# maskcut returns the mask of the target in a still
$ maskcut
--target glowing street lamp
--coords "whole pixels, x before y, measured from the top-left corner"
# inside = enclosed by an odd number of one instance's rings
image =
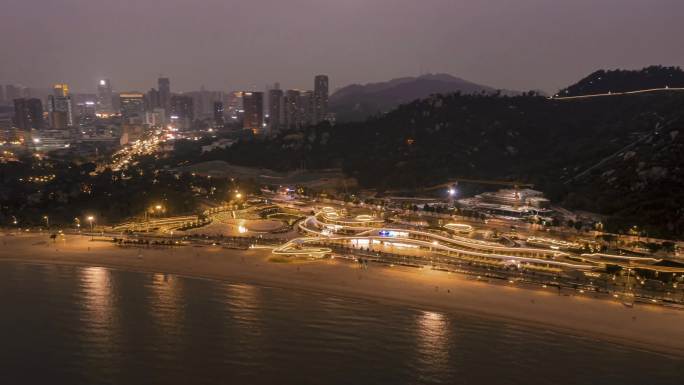
[[[94,226],[94,218],[95,220],[94,216],[88,216],[87,219],[90,224],[91,230],[92,233]]]
[[[46,226],[49,230],[49,217],[46,215],[44,215],[43,218],[44,219],[46,223]]]

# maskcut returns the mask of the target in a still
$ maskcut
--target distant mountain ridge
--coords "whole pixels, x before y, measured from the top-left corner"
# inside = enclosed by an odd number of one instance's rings
[[[341,88],[330,96],[330,110],[336,114],[339,121],[356,121],[363,120],[371,116],[388,112],[403,104],[409,103],[415,100],[422,99],[434,94],[448,94],[452,93],[471,94],[494,94],[499,92],[503,95],[519,95],[520,92],[508,90],[499,90],[495,88],[475,83],[447,74],[427,74],[416,77],[402,77],[383,82],[370,83],[362,85],[354,84]]]
[[[578,82],[570,86],[559,91],[555,96],[565,97],[566,96],[576,96],[635,91],[639,90],[659,88],[677,88],[684,87],[684,72],[680,67],[650,66],[639,70],[599,70],[592,73]]]

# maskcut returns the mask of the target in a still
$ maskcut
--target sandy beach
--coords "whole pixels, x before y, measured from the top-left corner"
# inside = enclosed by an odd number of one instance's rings
[[[347,261],[330,260],[296,263],[276,263],[268,261],[271,254],[268,249],[232,250],[216,246],[202,247],[189,246],[170,249],[122,248],[108,242],[92,241],[87,237],[67,236],[65,240],[51,241],[46,235],[1,235],[0,261],[11,261],[99,266],[146,272],[158,272],[252,284],[313,291],[336,295],[389,302],[399,305],[444,312],[464,312],[534,325],[542,329],[562,330],[571,333],[684,357],[684,311],[648,305],[636,305],[632,308],[625,307],[616,300],[591,298],[591,294],[575,295],[559,295],[556,289],[533,289],[477,281],[461,275],[424,269],[402,268],[371,265],[367,270]]]

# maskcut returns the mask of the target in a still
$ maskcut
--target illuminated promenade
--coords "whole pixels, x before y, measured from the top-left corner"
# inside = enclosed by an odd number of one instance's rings
[[[506,247],[495,243],[472,239],[451,234],[447,231],[440,233],[403,227],[388,226],[384,221],[367,215],[350,218],[343,217],[332,208],[325,208],[299,223],[299,229],[307,236],[293,240],[274,250],[275,254],[294,256],[324,256],[327,250],[320,247],[329,245],[390,252],[394,254],[406,254],[431,260],[436,257],[462,261],[483,263],[499,267],[559,272],[564,269],[581,270],[592,270],[593,264],[571,260],[569,254],[555,250],[536,248]],[[453,228],[453,224],[446,224],[445,229]]]

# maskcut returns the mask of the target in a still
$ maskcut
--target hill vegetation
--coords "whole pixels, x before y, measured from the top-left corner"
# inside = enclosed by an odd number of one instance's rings
[[[556,96],[575,96],[634,91],[638,90],[658,88],[679,88],[684,87],[684,72],[678,67],[650,66],[637,71],[623,70],[600,70],[593,73],[571,86],[559,91]]]
[[[363,85],[355,84],[343,87],[330,96],[330,108],[340,122],[361,121],[371,116],[387,113],[402,104],[408,103],[418,99],[426,98],[434,94],[446,94],[458,92],[464,94],[489,94],[500,93],[506,95],[520,94],[517,92],[497,89],[467,81],[447,74],[429,74],[416,77],[406,77],[394,79],[386,82],[371,83]]]
[[[407,104],[385,115],[360,123],[313,127],[297,132],[285,132],[273,140],[241,142],[226,150],[206,154],[205,159],[221,159],[232,163],[285,170],[303,166],[312,169],[341,166],[347,174],[356,178],[362,186],[380,190],[429,186],[457,177],[503,179],[531,182],[557,202],[572,208],[602,213],[610,216],[610,229],[621,230],[637,224],[653,235],[681,237],[684,233],[684,168],[684,95],[675,93],[656,95],[636,95],[587,100],[552,100],[533,94],[515,97],[492,95],[439,95]]]

